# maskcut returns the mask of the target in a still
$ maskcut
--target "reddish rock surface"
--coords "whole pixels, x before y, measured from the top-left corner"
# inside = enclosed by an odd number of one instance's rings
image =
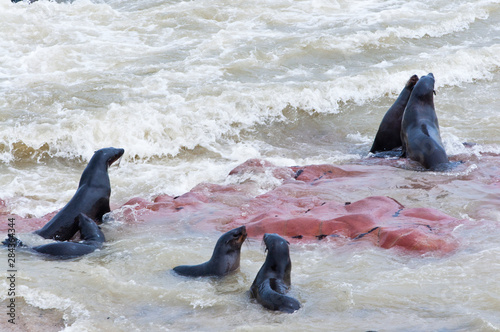
[[[396,187],[402,190],[415,190],[432,193],[436,186],[451,188],[457,184],[472,183],[478,188],[475,192],[480,193],[482,206],[477,209],[479,217],[487,205],[496,204],[497,198],[494,194],[500,190],[495,174],[476,172],[475,176],[485,181],[474,182],[469,171],[455,176],[434,176],[431,181],[405,178],[403,183],[400,177],[412,173],[403,169],[396,170],[398,177],[386,166],[373,163],[369,165],[315,165],[300,167],[279,167],[265,161],[252,159],[230,171],[226,185],[202,183],[180,196],[159,195],[153,201],[135,197],[113,211],[115,219],[131,223],[152,223],[176,227],[180,225],[197,230],[217,229],[223,232],[245,224],[250,238],[260,238],[265,233],[277,233],[293,241],[336,241],[341,244],[361,241],[383,248],[398,248],[417,253],[449,253],[458,247],[459,243],[452,233],[456,226],[467,222],[431,208],[404,206],[393,198],[384,196],[384,189]],[[24,219],[16,216],[17,232],[27,232],[41,228],[55,213],[39,218]],[[253,176],[275,183],[265,190],[253,180],[247,180]],[[381,194],[362,197],[358,189],[363,187],[367,191]],[[1,204],[3,216],[8,217],[5,206]],[[6,231],[6,224],[1,224],[0,231]],[[488,172],[498,170],[490,167]]]
[[[360,186],[370,176],[370,183],[386,180],[379,179],[368,171],[359,170],[353,166],[316,165],[304,167],[277,167],[269,163],[258,160],[250,160],[231,171],[230,176],[242,176],[248,173],[258,174],[267,172],[284,182],[274,189],[257,196],[251,195],[251,184],[245,182],[233,185],[200,184],[187,193],[177,197],[159,196],[152,202],[137,198],[126,203],[116,217],[132,222],[181,222],[197,229],[215,228],[224,231],[246,224],[249,237],[259,238],[265,233],[276,233],[289,238],[290,241],[342,241],[364,241],[383,248],[399,247],[413,252],[424,253],[430,252],[447,253],[457,248],[458,241],[451,233],[453,229],[464,221],[430,208],[407,208],[394,199],[383,196],[371,196],[352,202],[339,201],[335,193],[344,182],[358,182]]]

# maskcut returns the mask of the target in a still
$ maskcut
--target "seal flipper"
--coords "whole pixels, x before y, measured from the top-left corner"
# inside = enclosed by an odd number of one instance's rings
[[[277,310],[288,313],[292,313],[300,309],[300,303],[296,299],[289,296],[282,294],[289,288],[281,280],[274,278],[268,278],[262,282],[259,286],[258,296],[257,299],[265,308],[272,310]]]
[[[8,234],[8,238],[6,238],[3,242],[2,240],[2,244],[6,246],[17,247],[26,247],[22,242],[22,241],[18,239],[15,235],[11,234]]]
[[[264,242],[268,253],[265,261],[258,273],[250,289],[250,295],[256,299],[262,305],[266,308],[272,310],[277,310],[288,313],[292,313],[301,308],[300,303],[294,298],[284,295],[288,290],[291,284],[291,259],[290,261],[288,242],[277,234],[270,234],[266,233],[264,236]]]
[[[269,282],[271,289],[278,293],[283,294],[285,294],[287,291],[288,293],[289,288],[282,280],[274,278],[269,278]]]
[[[102,232],[94,221],[82,213],[81,213],[74,219],[78,224],[83,242],[55,242],[44,245],[33,247],[34,250],[40,253],[50,255],[62,259],[66,259],[78,257],[92,252],[99,248],[101,248],[105,238]]]
[[[197,265],[185,265],[177,266],[173,268],[173,271],[180,275],[184,276],[193,277],[209,276],[214,274],[211,274],[207,271],[206,266],[207,262]]]

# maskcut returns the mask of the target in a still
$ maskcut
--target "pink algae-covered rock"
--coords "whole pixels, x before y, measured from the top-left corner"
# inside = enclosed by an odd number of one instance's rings
[[[375,196],[366,198],[351,204],[339,203],[331,201],[304,211],[301,216],[292,216],[290,211],[280,211],[276,209],[270,209],[258,215],[239,218],[235,220],[236,225],[245,224],[249,237],[256,237],[268,233],[277,233],[283,236],[305,240],[321,239],[330,236],[338,236],[358,240],[369,241],[375,245],[384,248],[398,247],[414,251],[423,252],[435,251],[448,252],[454,249],[458,244],[455,238],[451,237],[451,230],[458,224],[458,220],[431,209],[407,209],[392,198]]]
[[[459,243],[452,234],[453,228],[464,222],[432,208],[408,208],[392,198],[383,195],[365,197],[358,189],[370,187],[370,192],[379,192],[378,188],[401,187],[410,189],[421,183],[411,181],[401,182],[401,176],[395,177],[394,172],[405,173],[404,169],[392,172],[387,166],[375,165],[366,166],[360,165],[314,165],[299,167],[279,167],[263,160],[251,159],[230,172],[228,184],[200,183],[190,191],[177,197],[161,195],[152,200],[134,197],[120,207],[114,207],[114,217],[126,222],[141,223],[145,228],[150,223],[170,225],[170,230],[180,227],[184,229],[194,228],[199,230],[214,229],[225,231],[245,224],[249,238],[261,238],[264,233],[276,233],[295,241],[318,241],[322,239],[344,243],[351,241],[362,241],[383,248],[400,248],[419,253],[433,252],[446,253],[455,249]],[[26,218],[30,226],[25,230],[37,230],[51,219],[48,215],[42,218]],[[269,189],[263,190],[259,181],[269,178]],[[494,186],[498,183],[490,181],[487,185]],[[254,175],[258,181],[252,181]]]
[[[359,176],[364,173],[359,171],[353,170],[347,170],[341,167],[327,164],[323,165],[314,165],[303,167],[291,167],[296,173],[295,179],[307,182],[315,181],[320,179],[348,177],[354,177]]]
[[[44,226],[58,211],[54,211],[42,217],[37,218],[33,217],[23,217],[18,215],[7,213],[0,213],[0,218],[4,221],[0,225],[0,232],[7,234],[10,227],[8,221],[10,219],[14,219],[14,227],[15,233],[26,233],[34,231]]]
[[[246,224],[248,237],[259,238],[266,233],[276,233],[294,240],[311,241],[327,238],[333,241],[364,241],[383,248],[397,247],[421,253],[430,252],[446,253],[456,248],[459,243],[450,233],[461,221],[436,210],[428,208],[407,208],[395,200],[385,196],[370,196],[351,202],[340,201],[347,189],[352,198],[355,187],[369,184],[380,186],[391,180],[390,176],[380,176],[388,171],[380,166],[362,167],[358,165],[339,166],[327,165],[314,165],[302,167],[277,167],[268,162],[253,159],[235,168],[230,174],[241,177],[242,183],[223,185],[200,183],[189,192],[177,197],[159,196],[152,203],[138,198],[125,204],[122,209],[131,208],[130,221],[149,221],[178,223],[199,229],[215,228],[224,231]],[[258,174],[266,174],[278,179],[282,182],[262,195],[254,196],[252,186],[246,180],[245,173]]]
[[[270,171],[275,178],[280,179],[286,179],[291,177],[295,175],[294,172],[295,172],[293,168],[276,166],[273,164],[267,161],[259,159],[250,159],[233,169],[229,174],[230,176],[233,175],[245,173],[262,173]]]

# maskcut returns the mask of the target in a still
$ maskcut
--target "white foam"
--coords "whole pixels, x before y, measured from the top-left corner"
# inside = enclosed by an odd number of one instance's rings
[[[44,1],[29,4],[0,3],[0,27],[4,33],[0,43],[0,96],[0,159],[6,167],[6,175],[18,180],[4,178],[0,198],[15,202],[15,212],[40,215],[62,206],[74,188],[58,183],[68,179],[69,170],[33,171],[50,158],[87,162],[96,149],[108,146],[125,147],[124,164],[119,173],[123,179],[113,179],[113,194],[120,202],[132,196],[156,193],[181,194],[203,181],[222,182],[230,168],[250,158],[265,158],[279,165],[310,163],[340,162],[359,157],[358,151],[337,149],[330,151],[311,145],[319,152],[305,156],[248,134],[277,120],[298,125],[298,121],[313,121],[318,114],[340,114],[353,111],[345,105],[358,105],[356,117],[361,118],[371,111],[372,103],[398,93],[412,74],[435,73],[437,90],[472,83],[485,84],[496,77],[500,64],[500,48],[487,26],[497,29],[498,0],[485,0],[468,3],[440,3],[368,1],[321,1],[217,4],[211,0],[191,2],[169,2],[141,4],[131,1],[96,2],[78,0],[70,5]],[[361,147],[368,144],[377,124],[360,122],[361,126],[344,135],[346,142]],[[446,149],[453,153],[461,153],[457,131],[449,130],[455,137],[445,137]],[[298,108],[308,112],[309,118],[285,118],[284,109]],[[47,189],[48,183],[30,176],[34,173],[57,184]],[[450,111],[439,114],[440,118],[450,118]]]

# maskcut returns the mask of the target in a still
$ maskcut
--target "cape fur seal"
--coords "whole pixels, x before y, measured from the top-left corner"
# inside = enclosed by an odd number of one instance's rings
[[[288,290],[291,285],[291,262],[289,254],[289,249],[288,242],[277,234],[270,234],[266,233],[263,239],[268,253],[265,261],[258,273],[250,289],[251,296],[266,308],[272,310],[277,310],[288,313],[292,313],[300,309],[300,303],[294,298],[284,295]]]
[[[124,153],[124,149],[119,149],[110,147],[101,149],[96,151],[83,172],[76,192],[72,199],[43,227],[35,232],[37,234],[47,239],[52,239],[60,241],[66,241],[71,239],[78,230],[78,225],[77,218],[81,212],[98,223],[102,222],[102,216],[106,213],[110,212],[109,200],[111,191],[108,169],[110,165],[121,157]]]
[[[82,241],[80,242],[58,241],[38,246],[32,247],[31,249],[43,254],[52,256],[59,259],[67,259],[82,256],[101,248],[105,240],[104,235],[97,224],[91,219],[82,213],[80,213],[75,219]],[[9,234],[9,238],[2,243],[11,247],[26,247],[21,241],[11,234]]]
[[[77,216],[78,229],[79,229],[82,242],[55,242],[44,245],[33,247],[34,250],[40,253],[58,257],[59,258],[72,258],[84,255],[92,252],[98,249],[100,249],[105,241],[104,235],[97,224],[91,219],[82,213]]]
[[[240,265],[240,255],[241,247],[247,236],[246,230],[246,226],[242,226],[225,233],[219,238],[215,246],[212,256],[209,261],[198,265],[183,265],[172,268],[179,275],[192,277],[213,276],[223,276],[238,269]]]
[[[385,114],[381,122],[370,151],[372,153],[388,151],[398,148],[402,146],[401,133],[401,127],[402,117],[415,85],[419,79],[417,75],[413,75],[407,82],[405,86],[394,103]]]
[[[401,132],[401,136],[403,155],[422,164],[427,169],[435,169],[449,162],[441,139],[438,121],[435,110],[433,101],[435,80],[433,74],[429,74],[420,78],[414,87],[402,117]]]

